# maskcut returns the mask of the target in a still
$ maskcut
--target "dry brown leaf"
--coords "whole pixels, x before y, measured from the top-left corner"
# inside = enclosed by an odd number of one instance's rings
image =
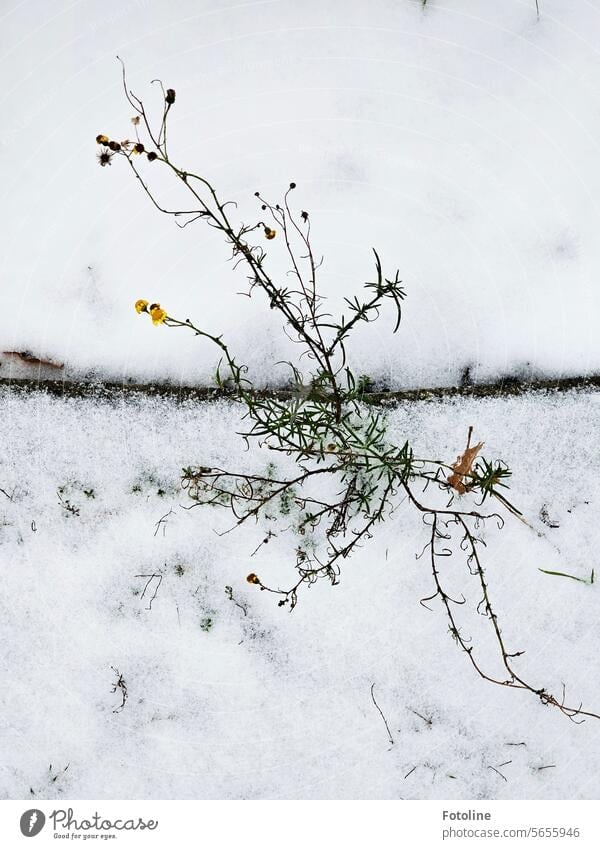
[[[473,464],[484,443],[480,442],[471,447],[469,446],[470,436],[470,431],[466,449],[463,454],[458,456],[456,462],[452,467],[453,473],[447,479],[450,486],[456,490],[459,494],[463,494],[467,491],[467,487],[463,481],[463,477],[470,474]]]
[[[23,362],[30,365],[45,366],[56,369],[61,369],[65,366],[62,364],[56,363],[50,360],[42,359],[37,357],[28,351],[19,352],[15,351],[3,351],[2,353],[7,356],[19,359]]]

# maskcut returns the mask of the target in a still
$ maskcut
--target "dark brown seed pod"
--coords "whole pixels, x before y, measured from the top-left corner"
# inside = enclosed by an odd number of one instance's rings
[[[166,90],[166,95],[165,99],[167,104],[171,105],[175,102],[176,94],[175,90],[170,88]]]
[[[100,151],[97,155],[97,159],[100,166],[104,167],[108,165],[111,165],[111,161],[113,154],[107,151]]]
[[[135,152],[139,154],[143,153],[145,149],[143,144],[141,143],[135,143],[134,148]]]
[[[149,161],[153,161],[157,159],[157,155],[156,153],[152,151],[147,154],[147,157]]]
[[[114,141],[110,141],[108,145],[111,150],[113,151],[117,151],[121,150],[121,146],[118,142]]]

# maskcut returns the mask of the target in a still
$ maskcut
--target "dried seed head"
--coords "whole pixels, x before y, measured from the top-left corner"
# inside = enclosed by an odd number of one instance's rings
[[[136,143],[133,148],[134,151],[138,154],[139,154],[143,153],[145,149],[143,144],[141,143]]]
[[[272,240],[276,236],[276,232],[275,230],[265,226],[264,230],[265,236],[268,240]]]
[[[111,165],[111,161],[113,154],[107,151],[102,151],[97,154],[97,159],[100,165],[100,166],[104,167],[108,165]]]
[[[107,145],[109,144],[109,139],[106,135],[102,134],[100,134],[96,136],[96,141],[98,144]]]
[[[247,577],[246,579],[248,583],[253,584],[260,584],[260,581],[258,577],[255,573],[250,573]]]
[[[291,182],[289,186],[290,189],[294,189],[296,188],[296,184],[295,182]]]
[[[149,161],[153,161],[157,159],[157,154],[154,152],[152,151],[147,154],[147,157]]]
[[[111,150],[113,151],[117,151],[121,150],[121,146],[118,142],[114,141],[110,141],[108,145]]]
[[[176,94],[175,90],[170,88],[166,90],[166,95],[165,99],[167,103],[167,104],[171,105],[175,102]]]

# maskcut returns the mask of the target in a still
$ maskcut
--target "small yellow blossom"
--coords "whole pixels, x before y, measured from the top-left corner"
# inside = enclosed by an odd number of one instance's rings
[[[265,237],[270,240],[272,240],[276,235],[276,230],[269,228],[270,227],[265,227],[264,229]]]
[[[248,583],[253,584],[260,584],[260,580],[256,574],[254,573],[250,573],[247,577],[246,579]]]
[[[109,141],[109,139],[106,135],[102,134],[101,134],[96,137],[96,143],[104,145],[108,145]]]
[[[146,300],[140,299],[135,302],[135,308],[138,314],[142,313],[147,311],[147,309],[149,302]]]
[[[154,325],[158,325],[163,323],[168,316],[166,311],[161,308],[159,304],[152,304],[150,310],[150,314]]]

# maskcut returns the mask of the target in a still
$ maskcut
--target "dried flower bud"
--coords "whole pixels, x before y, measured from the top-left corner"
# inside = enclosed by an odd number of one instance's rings
[[[165,99],[167,104],[171,105],[175,102],[176,94],[175,90],[170,88],[166,90],[166,97]]]
[[[109,144],[109,139],[106,135],[102,134],[100,134],[96,136],[96,141],[98,144],[107,145]]]
[[[111,150],[113,151],[117,151],[121,150],[121,146],[118,142],[114,141],[110,141],[108,145]]]
[[[272,240],[276,236],[276,232],[275,230],[265,226],[264,230],[265,236],[268,240]]]
[[[111,161],[113,154],[107,151],[100,151],[97,155],[97,159],[100,165],[100,166],[104,167],[108,165],[111,165]]]
[[[296,184],[295,182],[291,182],[289,186],[290,189],[294,189],[296,188]]]
[[[139,154],[143,153],[145,149],[143,144],[138,142],[134,145],[133,150],[138,154]]]
[[[135,126],[137,126],[140,122],[140,118],[139,116],[135,116],[131,118],[131,123]]]
[[[260,581],[258,577],[255,573],[250,573],[247,577],[246,579],[248,583],[253,584],[260,584]]]
[[[149,161],[153,161],[157,159],[157,154],[154,152],[152,151],[147,154],[147,157]]]

